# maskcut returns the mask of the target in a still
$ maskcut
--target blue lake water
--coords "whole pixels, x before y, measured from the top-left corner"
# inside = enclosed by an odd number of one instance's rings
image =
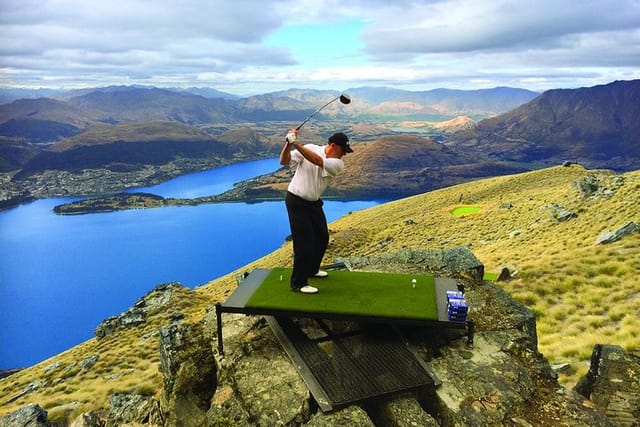
[[[54,215],[52,208],[73,199],[52,198],[37,201],[0,213],[0,369],[29,366],[76,345],[92,337],[95,328],[104,318],[121,313],[158,284],[175,281],[192,288],[228,273],[280,247],[289,231],[284,202],[238,203],[208,204],[190,207],[173,207],[71,216]],[[195,197],[217,194],[231,188],[235,182],[276,170],[279,166],[277,158],[243,163],[183,176],[157,186],[138,189],[167,197]],[[325,209],[329,223],[350,212],[377,205],[379,201],[325,201]]]

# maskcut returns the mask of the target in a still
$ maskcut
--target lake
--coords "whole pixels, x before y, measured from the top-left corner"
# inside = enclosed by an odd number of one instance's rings
[[[74,200],[67,198],[53,198],[35,201],[0,213],[0,369],[30,366],[91,338],[95,327],[105,318],[122,313],[158,284],[175,281],[192,288],[228,273],[279,248],[290,233],[284,201],[252,203],[228,203],[135,210],[72,216],[58,216],[51,211],[54,206]],[[234,183],[276,170],[279,166],[277,158],[241,163],[183,176],[156,186],[137,189],[167,197],[197,197],[217,194],[232,188]],[[380,201],[325,201],[325,210],[329,223],[348,213],[377,205]]]

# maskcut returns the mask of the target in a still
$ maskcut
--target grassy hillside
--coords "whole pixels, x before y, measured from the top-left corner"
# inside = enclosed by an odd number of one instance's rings
[[[559,379],[571,387],[585,372],[595,343],[613,343],[637,351],[640,347],[640,234],[635,233],[611,244],[595,246],[596,239],[604,230],[615,230],[628,221],[640,222],[640,170],[618,176],[606,171],[588,171],[578,166],[557,167],[531,172],[476,181],[396,201],[345,216],[330,225],[332,239],[326,261],[331,262],[335,257],[374,255],[397,251],[405,247],[434,249],[468,245],[489,271],[497,271],[502,265],[511,264],[519,271],[513,280],[498,283],[537,314],[540,351],[553,363],[570,362],[573,370]],[[116,391],[131,391],[157,395],[162,384],[157,353],[157,336],[149,334],[168,321],[166,313],[158,312],[140,329],[122,330],[99,341],[92,339],[48,360],[0,381],[0,416],[29,402],[37,402],[49,411],[50,419],[69,413],[78,414],[89,409],[104,406],[108,395]],[[286,242],[280,249],[228,275],[215,279],[191,292],[186,290],[178,308],[192,321],[201,319],[209,306],[229,295],[235,287],[235,274],[257,267],[291,266],[291,245]],[[600,184],[613,192],[610,197],[583,199],[573,183],[587,175],[596,175]],[[560,223],[553,216],[553,205],[560,205],[578,215]],[[93,353],[101,356],[91,370],[85,372],[73,366]],[[18,394],[36,381],[47,382],[35,391],[10,403],[4,399]],[[460,206],[470,207],[468,215],[452,214]]]
[[[511,295],[534,311],[538,321],[539,349],[552,363],[571,362],[574,372],[560,380],[570,386],[586,372],[593,345],[599,343],[616,343],[630,350],[640,350],[640,319],[637,310],[640,304],[640,233],[635,233],[609,245],[594,245],[597,238],[604,230],[615,230],[629,221],[640,222],[640,171],[623,174],[623,179],[605,171],[588,171],[578,166],[550,168],[538,171],[483,180],[439,190],[390,203],[345,217],[331,226],[335,241],[330,255],[371,255],[399,250],[404,247],[419,248],[442,248],[460,245],[469,245],[474,254],[484,263],[487,271],[498,271],[501,266],[512,265],[519,271],[514,280],[500,283]],[[572,183],[591,173],[598,174],[600,182],[610,189],[624,182],[610,198],[583,199]],[[561,223],[554,219],[552,205],[560,205],[578,215],[574,218]],[[472,205],[481,208],[477,214],[463,216],[453,215],[452,210],[461,205]]]

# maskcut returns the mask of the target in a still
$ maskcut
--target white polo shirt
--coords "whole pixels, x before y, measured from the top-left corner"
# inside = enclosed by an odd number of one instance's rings
[[[322,168],[305,159],[298,150],[291,150],[291,160],[289,166],[296,171],[288,187],[288,191],[308,201],[318,201],[325,190],[331,178],[341,172],[344,166],[342,159],[334,158],[327,158],[324,150],[326,146],[320,146],[313,144],[305,144],[304,147],[316,153],[322,157],[324,167]]]

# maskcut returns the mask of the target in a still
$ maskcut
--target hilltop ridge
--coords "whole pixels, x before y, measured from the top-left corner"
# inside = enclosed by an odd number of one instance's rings
[[[565,160],[578,162],[590,168],[607,168],[617,170],[632,170],[640,168],[640,80],[618,81],[605,85],[570,90],[566,89],[549,90],[530,101],[508,112],[480,121],[472,128],[463,130],[453,135],[447,145],[483,156],[487,155],[499,160],[533,163],[538,162],[547,166],[560,163]]]
[[[560,382],[571,388],[586,372],[594,344],[605,342],[619,345],[631,352],[640,348],[640,323],[632,308],[639,307],[640,233],[636,232],[607,245],[596,244],[598,237],[607,230],[616,229],[628,222],[640,223],[637,207],[640,202],[640,170],[619,174],[605,170],[588,170],[575,164],[470,182],[406,198],[350,214],[330,224],[331,242],[325,261],[329,262],[340,257],[371,257],[410,248],[434,249],[466,246],[482,261],[487,271],[495,272],[508,265],[516,276],[498,285],[536,315],[538,348],[552,364],[569,363],[569,370],[560,374]],[[157,328],[169,321],[161,311],[149,316],[142,327],[116,329],[106,342],[92,339],[48,360],[0,380],[0,394],[7,396],[23,395],[0,409],[0,415],[29,402],[38,402],[52,414],[76,414],[94,408],[104,407],[111,390],[141,389],[147,395],[157,394],[162,387],[158,358]],[[291,265],[291,244],[287,241],[281,248],[235,271],[201,286],[173,302],[186,322],[201,322],[215,302],[225,299],[236,286],[235,276],[249,269]],[[454,216],[451,210],[462,205],[479,207],[477,215]],[[94,354],[101,355],[91,369],[79,369],[79,363]],[[567,221],[559,219],[558,206],[573,213]],[[479,332],[492,326],[480,324]],[[65,380],[55,381],[61,374]]]

